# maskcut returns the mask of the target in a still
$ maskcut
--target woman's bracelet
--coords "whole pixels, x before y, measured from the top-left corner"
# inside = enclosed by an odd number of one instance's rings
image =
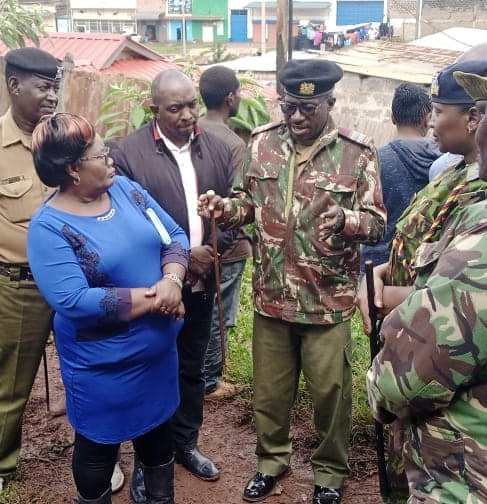
[[[180,289],[183,289],[183,283],[182,281],[177,274],[173,273],[166,273],[168,274],[164,274],[163,279],[168,279],[175,283]]]

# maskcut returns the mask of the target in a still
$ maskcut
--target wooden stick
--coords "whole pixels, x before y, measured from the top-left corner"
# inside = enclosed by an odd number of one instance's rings
[[[47,412],[49,413],[51,412],[50,403],[50,397],[49,378],[48,369],[47,356],[46,349],[44,349],[43,356],[44,380],[45,378],[45,390],[46,402]]]
[[[221,285],[220,264],[218,251],[217,232],[217,226],[213,210],[211,213],[211,236],[213,252],[214,267],[216,294],[216,298],[218,310],[219,320],[220,341],[222,360],[222,373],[225,374],[226,364],[226,330],[224,316],[224,311],[221,292]]]

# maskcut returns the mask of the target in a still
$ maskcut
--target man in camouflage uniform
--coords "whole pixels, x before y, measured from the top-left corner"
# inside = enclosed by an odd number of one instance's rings
[[[257,128],[253,133],[243,168],[235,181],[233,197],[224,199],[209,193],[200,197],[200,212],[207,217],[213,208],[222,227],[236,227],[255,222],[253,291],[255,309],[253,347],[254,371],[254,401],[257,438],[258,471],[245,488],[243,498],[248,501],[262,500],[273,492],[277,479],[289,469],[291,454],[290,417],[302,369],[315,407],[315,426],[321,441],[311,458],[315,478],[314,504],[340,503],[343,482],[348,473],[347,455],[351,414],[351,336],[350,319],[354,311],[354,301],[359,265],[359,246],[361,242],[376,243],[384,232],[385,220],[375,148],[365,136],[336,126],[329,113],[334,103],[333,87],[342,78],[342,70],[334,63],[322,60],[288,61],[279,76],[286,92],[281,106],[286,121]]]
[[[457,199],[457,209],[444,225],[441,239],[431,242],[423,242],[417,252],[414,263],[415,287],[410,296],[385,319],[381,332],[385,345],[374,361],[368,375],[369,400],[376,419],[388,422],[391,413],[402,420],[405,431],[404,456],[410,491],[409,503],[474,504],[487,502],[487,353],[487,331],[485,321],[487,314],[487,213],[485,185],[476,191],[461,194]],[[480,107],[487,99],[487,78],[455,71],[454,76]],[[476,136],[480,149],[480,181],[487,180],[487,122],[484,118]]]

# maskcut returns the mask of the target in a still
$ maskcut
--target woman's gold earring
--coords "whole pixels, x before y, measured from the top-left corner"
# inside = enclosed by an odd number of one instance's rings
[[[80,185],[81,180],[80,179],[79,175],[75,175],[74,177],[73,175],[73,184],[77,186]]]

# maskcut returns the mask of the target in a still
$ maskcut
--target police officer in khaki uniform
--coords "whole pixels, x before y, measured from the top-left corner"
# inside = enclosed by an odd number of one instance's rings
[[[51,311],[36,287],[28,265],[25,247],[29,222],[33,214],[51,191],[41,183],[34,169],[31,151],[31,134],[42,116],[54,112],[58,102],[57,95],[62,74],[62,68],[53,56],[36,48],[24,48],[7,52],[5,74],[12,107],[0,119],[0,491],[16,468],[21,444],[22,418],[49,332]]]

